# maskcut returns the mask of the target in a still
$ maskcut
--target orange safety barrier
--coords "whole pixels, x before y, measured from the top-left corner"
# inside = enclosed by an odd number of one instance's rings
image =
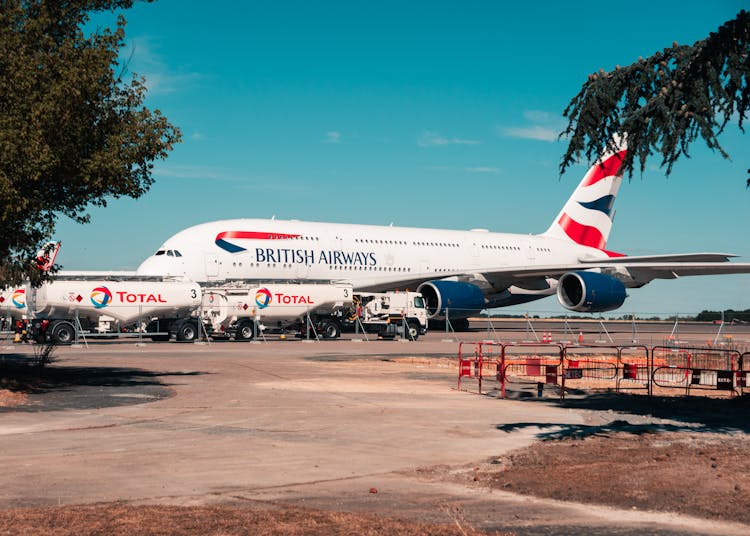
[[[738,351],[715,348],[685,347],[674,348],[670,347],[658,346],[652,348],[652,381],[654,385],[664,389],[682,389],[689,396],[691,389],[706,389],[722,391],[728,391],[733,395],[737,393],[737,381],[741,374],[742,357]]]
[[[487,376],[485,374],[486,369],[494,369],[496,381],[500,381],[501,372],[502,368],[500,362],[502,344],[494,341],[485,341],[466,344],[473,344],[473,354],[467,358],[463,354],[463,342],[459,343],[459,371],[457,387],[460,391],[462,383],[462,378],[471,378],[477,380],[477,392],[481,395],[483,382]],[[493,348],[500,352],[499,357],[493,357]]]
[[[741,393],[750,388],[750,352],[740,353],[736,350],[713,348],[694,348],[667,346],[648,347],[641,345],[573,345],[558,343],[505,343],[486,341],[459,344],[458,357],[459,361],[458,390],[462,385],[462,378],[476,379],[480,395],[484,379],[495,379],[499,384],[498,397],[506,398],[507,383],[536,383],[540,392],[545,384],[559,386],[561,399],[567,390],[578,385],[585,389],[646,390],[651,397],[655,386],[664,389],[681,389],[689,396],[691,389],[709,389]],[[464,357],[464,344],[473,344],[473,354]]]
[[[738,368],[736,375],[736,386],[740,394],[745,394],[746,389],[750,388],[750,352],[745,352],[740,357]]]
[[[653,366],[651,359],[651,355],[647,346],[643,345],[627,345],[618,348],[618,369],[619,373],[616,385],[616,391],[619,392],[623,389],[631,390],[638,389],[645,389],[650,397],[652,393],[652,380],[651,373]]]
[[[546,384],[560,387],[561,398],[564,394],[564,380],[562,380],[563,360],[563,345],[559,343],[507,343],[502,345],[502,351],[497,378],[500,383],[500,393],[501,398],[506,398],[506,386],[510,378],[517,382],[535,383],[539,386]]]

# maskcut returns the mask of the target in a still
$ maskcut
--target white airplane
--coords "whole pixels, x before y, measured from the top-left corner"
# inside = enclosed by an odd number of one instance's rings
[[[626,288],[640,287],[655,279],[670,279],[693,275],[750,273],[750,263],[728,263],[733,254],[707,253],[629,256],[605,250],[612,223],[612,207],[622,179],[620,168],[626,150],[623,143],[613,142],[614,150],[607,150],[589,170],[546,232],[536,235],[492,233],[480,228],[468,231],[259,219],[231,219],[200,224],[176,233],[138,267],[136,274],[182,276],[201,282],[235,279],[298,280],[346,280],[357,290],[370,291],[415,288],[424,295],[431,320],[449,318],[456,330],[468,326],[467,318],[483,309],[514,305],[536,300],[556,293],[563,308],[581,312],[600,312],[618,309],[626,299]]]

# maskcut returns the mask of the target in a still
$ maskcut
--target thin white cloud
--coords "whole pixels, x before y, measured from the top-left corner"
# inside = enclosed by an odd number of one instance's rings
[[[479,140],[475,140],[458,138],[446,138],[433,131],[423,131],[416,143],[421,147],[423,147],[453,145],[477,145],[481,143]]]
[[[465,171],[471,173],[497,174],[500,174],[501,172],[500,168],[491,167],[485,166],[475,166],[473,167],[469,167],[465,168]]]
[[[505,135],[516,138],[527,139],[550,142],[554,142],[557,138],[557,131],[551,128],[538,126],[531,126],[529,127],[510,127],[502,129],[502,131]]]
[[[257,177],[235,173],[231,171],[200,166],[156,166],[153,173],[156,180],[165,179],[174,179],[190,181],[220,181],[232,183],[231,187],[237,190],[246,190],[268,192],[303,192],[310,191],[308,186],[290,182],[272,181]]]
[[[251,177],[245,175],[237,174],[224,170],[199,166],[156,166],[153,171],[153,175],[157,178],[169,178],[193,180],[236,181],[249,181],[256,180]]]
[[[151,37],[142,36],[131,40],[122,48],[120,56],[122,65],[126,68],[128,72],[135,73],[145,78],[145,83],[150,95],[169,94],[184,89],[197,80],[201,78],[200,74],[193,72],[176,72],[166,63],[158,53],[158,45]]]
[[[341,133],[338,131],[330,131],[326,133],[325,138],[325,143],[340,143],[341,139]]]
[[[523,117],[528,121],[532,123],[540,124],[547,124],[559,121],[559,118],[548,112],[539,110],[524,110],[523,113]]]
[[[527,110],[523,112],[523,116],[527,123],[532,123],[521,126],[499,127],[499,134],[515,138],[526,139],[549,142],[554,142],[558,139],[558,135],[564,128],[565,123],[562,117],[548,112],[537,110]]]

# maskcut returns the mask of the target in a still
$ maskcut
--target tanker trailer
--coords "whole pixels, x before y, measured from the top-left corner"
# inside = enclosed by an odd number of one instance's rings
[[[25,318],[27,314],[27,299],[29,292],[28,286],[19,285],[21,286],[6,288],[0,290],[0,317],[5,318],[9,317],[14,320]]]
[[[187,281],[128,279],[112,280],[58,280],[44,284],[36,291],[34,313],[34,336],[40,342],[71,343],[75,337],[77,326],[98,324],[102,317],[116,321],[122,326],[139,323],[139,330],[144,323],[159,319],[165,326],[188,317],[197,310],[201,300],[201,289],[197,283]]]
[[[337,338],[341,332],[341,325],[331,318],[331,313],[352,303],[352,288],[351,284],[325,283],[276,283],[254,284],[246,282],[238,282],[203,288],[202,317],[207,330],[214,337],[223,336],[245,341],[253,338],[259,331],[261,321],[263,329],[282,330],[289,327],[303,325],[308,314],[324,338]]]

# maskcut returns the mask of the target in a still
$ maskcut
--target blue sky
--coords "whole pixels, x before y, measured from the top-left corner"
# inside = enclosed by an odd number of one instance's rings
[[[134,269],[168,237],[189,225],[224,218],[257,217],[466,229],[480,227],[503,232],[535,233],[545,231],[585,171],[584,164],[558,176],[558,164],[566,146],[555,138],[564,125],[562,111],[591,72],[626,64],[677,42],[691,44],[707,35],[749,3],[733,1],[630,2],[609,10],[600,2],[212,2],[162,0],[126,11],[129,70],[146,77],[150,88],[148,106],[159,109],[183,131],[184,142],[154,168],[155,185],[141,200],[113,199],[107,208],[91,210],[91,223],[83,226],[61,218],[56,236],[64,242],[58,261],[66,270]],[[721,140],[734,159],[727,161],[698,143],[667,179],[657,162],[621,187],[608,248],[632,254],[701,251],[732,252],[750,262],[747,216],[750,192],[744,188],[750,161],[747,136],[731,125]],[[725,276],[659,282],[631,291],[621,313],[692,313],[703,309],[750,308],[750,276]],[[523,308],[532,312],[562,311],[553,297]],[[93,21],[101,26],[115,20],[104,14]]]

